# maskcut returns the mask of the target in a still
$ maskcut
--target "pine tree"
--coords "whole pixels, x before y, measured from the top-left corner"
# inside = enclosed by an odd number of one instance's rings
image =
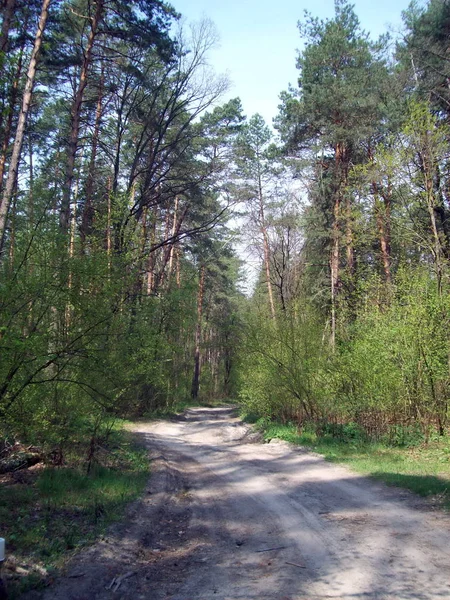
[[[299,156],[308,152],[316,176],[317,184],[315,194],[326,194],[328,198],[320,203],[332,217],[327,219],[332,225],[328,234],[329,240],[330,301],[331,311],[331,343],[335,344],[338,302],[341,291],[345,291],[345,302],[351,305],[356,273],[355,239],[352,195],[348,187],[350,167],[367,160],[367,145],[382,117],[379,89],[380,83],[387,74],[383,60],[377,56],[375,47],[361,28],[352,6],[344,0],[336,0],[335,5],[335,19],[322,21],[306,13],[304,22],[299,24],[299,29],[306,42],[305,49],[298,55],[297,66],[300,72],[297,90],[282,94],[282,103],[276,123],[287,149]],[[321,256],[318,262],[324,262],[325,257]],[[345,269],[344,278],[341,271],[344,265]],[[345,247],[345,261],[342,251]]]

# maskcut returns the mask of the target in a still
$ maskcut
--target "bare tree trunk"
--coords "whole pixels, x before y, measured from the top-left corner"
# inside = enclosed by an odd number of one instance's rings
[[[95,13],[91,20],[91,28],[86,47],[77,90],[72,103],[71,112],[71,124],[69,141],[67,149],[67,160],[64,185],[60,213],[60,228],[65,234],[68,230],[70,221],[70,200],[75,168],[76,152],[77,154],[81,114],[84,92],[88,82],[87,78],[89,69],[91,64],[92,52],[99,25],[104,8],[104,0],[97,0]]]
[[[100,129],[101,120],[103,108],[104,74],[102,63],[102,69],[98,93],[94,129],[92,138],[91,153],[86,184],[86,194],[80,230],[81,243],[83,248],[85,244],[87,235],[89,234],[92,226],[93,216],[93,196],[95,173],[96,160]]]
[[[389,194],[384,194],[384,206],[382,206],[377,184],[373,181],[372,186],[374,198],[374,207],[379,239],[384,276],[386,284],[390,285],[392,281],[391,270],[390,239],[390,210],[391,202]]]
[[[155,252],[150,252],[147,259],[147,294],[150,295],[152,294],[155,287]],[[158,219],[157,208],[153,217],[152,229],[150,239],[150,247],[156,244],[156,239],[157,217]]]
[[[336,308],[338,291],[339,279],[340,238],[340,228],[339,224],[340,214],[340,199],[339,194],[336,194],[333,211],[332,242],[332,247],[330,261],[331,285],[331,344],[334,348],[336,339]]]
[[[175,249],[176,257],[176,283],[178,288],[182,287],[181,286],[181,272],[180,265],[180,250],[178,247]]]
[[[345,238],[346,240],[346,251],[347,269],[350,280],[354,280],[353,279],[355,272],[355,256],[354,245],[353,224],[352,211],[351,200],[350,195],[346,194],[345,204],[346,232]],[[346,186],[346,180],[343,185]]]
[[[0,189],[2,187],[8,151],[10,143],[13,120],[18,95],[20,80],[22,72],[22,62],[24,49],[22,48],[19,54],[16,71],[10,94],[8,115],[3,135],[0,158]],[[3,121],[2,116],[0,116],[0,123]]]
[[[170,244],[169,260],[168,271],[168,279],[170,280],[173,268],[173,264],[175,249],[175,241]],[[174,238],[177,228],[177,218],[178,204],[179,200],[177,195],[175,199],[173,219],[171,237]]]
[[[205,267],[203,264],[200,269],[200,273],[197,304],[197,322],[195,340],[194,369],[191,392],[191,396],[194,400],[198,398],[199,389],[200,367],[200,353],[201,331],[202,323],[203,301],[204,291],[205,271]]]
[[[51,0],[43,0],[43,2],[36,35],[28,69],[21,110],[19,116],[12,154],[9,166],[8,174],[0,208],[0,254],[2,253],[4,244],[7,218],[12,195],[17,177],[26,121],[30,106],[32,97],[32,93],[37,67],[38,57],[42,42],[42,38],[48,15]]]
[[[425,138],[423,141],[422,146],[418,153],[420,161],[420,167],[423,178],[426,195],[427,208],[430,219],[430,224],[433,237],[432,252],[434,260],[435,269],[437,280],[437,286],[438,294],[442,296],[443,263],[444,255],[442,242],[436,219],[435,209],[437,204],[434,187],[434,180],[435,170],[437,166],[434,159],[430,144],[428,133],[425,133]]]
[[[111,231],[112,225],[111,202],[111,193],[112,195],[111,187],[112,183],[111,182],[111,178],[108,178],[107,195],[107,216],[106,239],[106,245],[108,260],[108,274],[111,270],[111,254],[112,250]]]
[[[34,199],[33,195],[34,181],[34,170],[33,147],[32,137],[29,133],[28,138],[28,149],[29,171],[29,189],[28,206],[28,210],[27,219],[31,226],[32,227],[34,216]]]
[[[336,340],[337,318],[337,301],[339,289],[340,275],[340,246],[341,224],[341,212],[343,180],[341,176],[342,164],[344,160],[344,149],[342,143],[337,143],[335,150],[335,175],[334,198],[333,213],[332,236],[332,245],[330,261],[331,287],[331,344],[334,349]],[[346,230],[347,244],[347,252],[352,247],[351,243],[351,231]],[[347,217],[347,229],[349,225],[348,222],[348,214]],[[347,255],[347,262],[350,257]]]
[[[15,185],[13,193],[11,206],[10,227],[10,234],[9,255],[9,259],[11,271],[12,273],[14,266],[15,251],[16,239],[16,219],[17,195],[17,185]]]
[[[258,191],[259,209],[260,227],[263,238],[264,265],[265,267],[267,288],[268,292],[269,304],[272,319],[275,319],[275,308],[271,281],[270,252],[269,241],[265,219],[264,202],[261,179],[259,176],[258,181]]]
[[[158,273],[154,279],[154,290],[159,288],[163,281],[166,268],[170,260],[172,254],[174,242],[168,244],[164,250],[162,255],[161,266]],[[181,229],[182,224],[187,215],[189,208],[187,204],[184,210],[180,217],[176,222],[174,220],[174,229],[172,228],[173,232],[171,236],[172,238],[176,239]],[[169,231],[166,222],[166,230],[165,234],[167,240],[168,239]]]
[[[372,194],[374,199],[374,212],[378,232],[381,255],[381,260],[384,276],[385,283],[389,287],[392,282],[391,267],[391,218],[392,188],[390,178],[388,175],[388,182],[386,187],[379,183],[373,178],[371,185]],[[373,148],[369,147],[368,156],[370,162],[375,166],[375,161],[372,149]]]
[[[442,277],[443,279],[442,251],[441,242],[436,221],[435,208],[435,200],[432,187],[432,182],[430,179],[429,174],[424,173],[427,196],[427,206],[430,219],[430,223],[433,236],[433,251],[437,282],[438,294],[442,296]]]
[[[12,18],[14,14],[14,10],[16,2],[16,0],[5,0],[4,7],[2,13],[3,18],[1,31],[0,34],[0,53],[4,53],[7,51],[9,32],[10,27]]]

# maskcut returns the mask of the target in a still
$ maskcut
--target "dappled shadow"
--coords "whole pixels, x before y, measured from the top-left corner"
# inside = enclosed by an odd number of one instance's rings
[[[428,496],[442,494],[448,494],[449,490],[449,483],[448,479],[441,478],[437,476],[429,475],[413,475],[385,472],[373,472],[373,477],[384,480],[388,484],[416,490],[421,496]]]
[[[330,464],[317,455],[293,450],[286,445],[253,445],[223,441],[227,428],[240,426],[229,422],[232,413],[215,409],[198,409],[187,414],[187,421],[171,425],[167,429],[139,432],[154,453],[153,472],[148,495],[135,508],[129,519],[76,567],[84,572],[78,580],[69,578],[43,596],[48,600],[74,600],[111,598],[112,592],[106,589],[115,576],[129,572],[134,574],[122,581],[117,597],[125,600],[139,598],[183,600],[240,599],[385,599],[425,600],[450,597],[446,554],[450,543],[449,522],[445,516],[427,514],[418,500],[406,492],[399,492]],[[95,561],[97,567],[95,580],[90,582],[89,566]],[[116,544],[121,552],[113,552]]]

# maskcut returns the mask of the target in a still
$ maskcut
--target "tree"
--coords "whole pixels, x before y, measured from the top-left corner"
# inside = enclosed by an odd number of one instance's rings
[[[236,171],[235,176],[235,189],[236,199],[244,203],[251,222],[257,225],[259,241],[262,247],[263,261],[270,313],[274,320],[276,312],[272,286],[270,247],[268,228],[268,213],[274,189],[273,185],[277,166],[276,160],[277,154],[275,147],[270,144],[272,137],[271,133],[260,114],[255,114],[243,128],[236,141],[235,152]]]
[[[6,223],[14,187],[16,183],[27,118],[31,102],[39,54],[49,11],[50,0],[43,0],[32,53],[30,59],[27,74],[27,80],[23,95],[22,106],[18,121],[12,154],[9,166],[7,179],[0,206],[0,258],[3,251]]]
[[[405,91],[414,93],[418,101],[429,103],[431,111],[440,119],[448,125],[450,117],[450,94],[449,90],[450,68],[447,55],[448,49],[448,37],[450,29],[450,5],[444,0],[432,0],[423,7],[413,2],[403,15],[406,31],[403,41],[398,45],[397,54],[403,73]],[[450,188],[448,178],[448,169],[449,165],[448,160],[436,165],[434,216],[436,227],[444,232],[445,252],[450,254]]]
[[[330,251],[331,342],[334,346],[336,335],[336,312],[339,294],[342,288],[341,268],[342,264],[341,247],[345,245],[345,258],[347,299],[351,302],[355,273],[355,244],[351,194],[348,188],[349,168],[367,159],[367,143],[381,119],[379,86],[386,73],[383,60],[377,56],[375,46],[370,42],[367,34],[362,31],[352,6],[344,0],[336,0],[335,5],[335,19],[322,21],[305,12],[305,21],[299,24],[299,29],[306,41],[305,49],[298,55],[297,66],[300,72],[298,83],[299,90],[281,95],[282,102],[276,123],[287,149],[298,155],[308,152],[313,163],[319,185],[316,193],[326,193],[329,197],[329,209],[332,215],[329,236]]]

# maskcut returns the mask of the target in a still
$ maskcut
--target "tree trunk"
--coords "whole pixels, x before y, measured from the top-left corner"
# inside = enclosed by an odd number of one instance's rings
[[[191,396],[195,401],[198,397],[199,389],[200,367],[200,353],[201,331],[202,323],[203,301],[204,291],[205,271],[205,267],[203,264],[200,269],[200,273],[197,304],[197,322],[195,340],[194,369],[191,392]]]
[[[168,273],[168,280],[170,281],[173,269],[173,265],[175,249],[175,241],[170,244],[169,258]],[[173,219],[171,237],[174,238],[177,228],[177,220],[178,204],[179,200],[177,195],[175,201]]]
[[[181,278],[180,257],[180,250],[178,247],[175,249],[176,259],[176,282],[177,288],[181,288]]]
[[[426,195],[427,208],[430,219],[430,224],[433,236],[432,253],[433,253],[437,282],[438,295],[442,295],[443,261],[443,251],[439,232],[436,220],[435,208],[437,204],[434,192],[433,179],[433,165],[431,160],[427,151],[428,145],[428,140],[426,140],[427,143],[424,152],[419,152],[419,156],[421,161],[421,169],[424,180],[424,184]]]
[[[271,280],[270,257],[270,252],[269,241],[265,219],[264,202],[261,179],[259,176],[258,181],[258,189],[259,209],[260,227],[263,238],[264,265],[265,267],[267,288],[268,292],[269,304],[272,319],[275,319],[275,308]]]
[[[24,135],[26,121],[30,106],[32,97],[32,93],[36,72],[39,52],[41,47],[43,34],[47,19],[51,0],[43,0],[41,12],[32,52],[28,69],[21,110],[19,116],[17,128],[5,187],[0,208],[0,254],[2,253],[4,244],[7,218],[12,195],[18,172],[20,158]]]
[[[6,53],[8,44],[9,31],[11,23],[12,18],[14,14],[14,10],[16,2],[16,0],[6,0],[2,13],[3,18],[1,31],[0,34],[0,53]]]
[[[91,20],[91,28],[86,48],[84,51],[84,58],[81,70],[78,87],[73,100],[71,110],[71,124],[69,140],[67,148],[67,160],[63,192],[60,213],[60,227],[63,233],[67,233],[70,222],[70,204],[72,185],[74,176],[76,155],[78,146],[81,112],[85,88],[86,89],[88,72],[91,64],[92,52],[99,25],[104,8],[104,0],[97,0],[95,13]]]
[[[3,133],[3,137],[0,158],[0,189],[2,187],[8,151],[10,143],[12,129],[13,119],[15,115],[15,108],[17,100],[22,70],[22,64],[24,49],[23,47],[19,54],[16,71],[9,99],[9,107],[7,119]],[[3,118],[0,115],[0,124],[2,125]]]
[[[342,144],[338,143],[335,148],[335,170],[334,177],[335,177],[332,233],[331,237],[332,244],[330,261],[331,305],[331,344],[334,349],[336,339],[337,319],[337,300],[339,288],[340,270],[340,228],[342,193],[342,180],[341,175],[342,163],[344,159],[344,152]],[[349,244],[347,244],[347,249],[349,248]],[[349,233],[347,230],[347,237]]]
[[[340,198],[337,193],[334,200],[333,215],[332,238],[332,247],[330,261],[331,287],[331,344],[334,348],[336,339],[336,308],[338,291],[339,279],[340,235],[339,218],[340,220]]]
[[[111,261],[112,245],[111,236],[112,224],[111,187],[111,178],[108,178],[107,193],[107,215],[106,238],[106,247],[108,259],[108,274],[111,270]]]
[[[391,270],[390,227],[390,223],[391,201],[390,192],[388,191],[383,194],[384,206],[381,201],[381,200],[379,187],[376,182],[372,182],[372,191],[374,198],[374,209],[379,239],[380,246],[382,267],[386,284],[390,285],[392,281]]]
[[[443,276],[442,253],[441,243],[436,221],[434,196],[432,191],[429,189],[429,181],[426,182],[427,188],[427,202],[430,219],[430,223],[433,235],[433,251],[436,273],[438,294],[442,296],[442,280]]]
[[[96,161],[103,105],[104,77],[103,64],[98,92],[94,129],[92,138],[91,155],[89,164],[88,175],[86,183],[86,193],[81,225],[80,230],[81,243],[84,250],[86,238],[90,233],[92,226],[94,210],[93,205],[93,196]]]
[[[28,209],[27,219],[30,226],[30,230],[33,226],[34,216],[34,199],[33,195],[34,181],[34,167],[33,148],[33,144],[32,137],[29,133],[28,138],[28,150],[29,172],[29,186]]]
[[[153,289],[156,290],[160,287],[163,281],[166,268],[170,261],[171,255],[172,257],[173,247],[189,209],[189,205],[187,205],[177,221],[175,215],[174,218],[171,237],[173,241],[167,245],[163,251],[161,262],[161,266],[158,273],[154,278],[154,285]],[[166,223],[165,239],[169,239],[169,230]],[[170,269],[169,271],[168,277],[170,274]]]
[[[153,293],[155,286],[155,253],[150,251],[147,260],[147,294],[150,295]],[[156,207],[155,212],[152,219],[152,227],[150,239],[150,248],[156,244],[156,240],[158,213],[158,207]]]
[[[349,194],[346,194],[345,206],[346,228],[346,250],[347,268],[348,274],[350,281],[353,281],[354,276],[355,272],[355,255],[354,246],[353,223],[352,212],[351,199]],[[346,186],[346,180],[343,185]]]

